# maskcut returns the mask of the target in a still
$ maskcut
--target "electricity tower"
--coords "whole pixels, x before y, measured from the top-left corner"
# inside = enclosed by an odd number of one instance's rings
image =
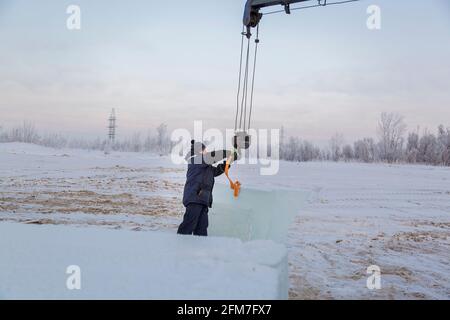
[[[113,148],[115,143],[116,133],[116,127],[117,129],[116,122],[116,118],[115,109],[113,108],[109,117],[108,120],[109,125],[108,126],[108,140],[105,149],[105,153],[106,155],[110,154],[110,153]]]
[[[109,122],[109,127],[108,125],[109,133],[108,132],[109,141],[110,145],[113,146],[115,142],[116,132],[116,120],[115,109],[113,108],[110,116],[108,120]]]

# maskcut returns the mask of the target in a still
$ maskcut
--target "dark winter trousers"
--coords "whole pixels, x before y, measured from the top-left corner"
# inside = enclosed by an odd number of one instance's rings
[[[197,236],[207,236],[208,220],[208,207],[200,204],[191,203],[186,207],[186,211],[184,215],[183,221],[178,229],[178,234],[189,235],[193,234]]]

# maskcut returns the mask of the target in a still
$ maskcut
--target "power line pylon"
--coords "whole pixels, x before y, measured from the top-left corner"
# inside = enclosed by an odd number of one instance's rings
[[[108,127],[109,131],[108,138],[109,136],[109,141],[111,145],[114,145],[115,141],[116,133],[116,120],[115,109],[113,108],[110,116],[108,120],[109,120],[109,125]]]
[[[116,121],[117,117],[116,119],[115,109],[113,108],[109,117],[108,120],[109,125],[108,126],[108,139],[105,151],[105,154],[109,154],[110,152],[113,148],[115,143],[116,135],[116,127],[117,129]]]

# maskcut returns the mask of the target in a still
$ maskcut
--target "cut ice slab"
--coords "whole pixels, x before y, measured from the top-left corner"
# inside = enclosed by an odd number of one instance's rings
[[[242,188],[239,197],[235,198],[232,191],[228,186],[222,185],[216,185],[214,189],[214,203],[209,216],[209,234],[215,236],[222,236],[238,238],[244,241],[260,239],[267,240],[273,240],[279,242],[284,243],[286,239],[289,226],[308,198],[310,193],[307,191],[279,190],[260,190],[248,188]]]
[[[288,291],[287,252],[284,246],[270,241],[255,241],[244,243],[240,239],[184,236],[174,234],[157,232],[134,232],[130,231],[46,225],[42,226],[8,223],[2,222],[0,226],[0,299],[188,299],[286,299]],[[77,266],[80,270],[68,268],[70,266]]]

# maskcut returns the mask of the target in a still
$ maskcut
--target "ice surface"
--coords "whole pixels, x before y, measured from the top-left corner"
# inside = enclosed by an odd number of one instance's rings
[[[222,185],[217,185],[214,190],[214,204],[209,216],[210,222],[210,226],[209,231],[211,235],[220,236],[235,237],[245,241],[260,239],[273,240],[278,242],[285,243],[289,226],[309,196],[309,192],[305,191],[281,190],[260,190],[243,187],[240,196],[235,199],[229,187]]]
[[[287,252],[283,245],[263,240],[244,243],[238,239],[183,236],[159,232],[139,232],[59,226],[38,226],[1,222],[0,227],[0,299],[287,299]],[[78,265],[81,269],[81,290],[68,290],[66,286],[68,275],[65,270],[71,265]]]

